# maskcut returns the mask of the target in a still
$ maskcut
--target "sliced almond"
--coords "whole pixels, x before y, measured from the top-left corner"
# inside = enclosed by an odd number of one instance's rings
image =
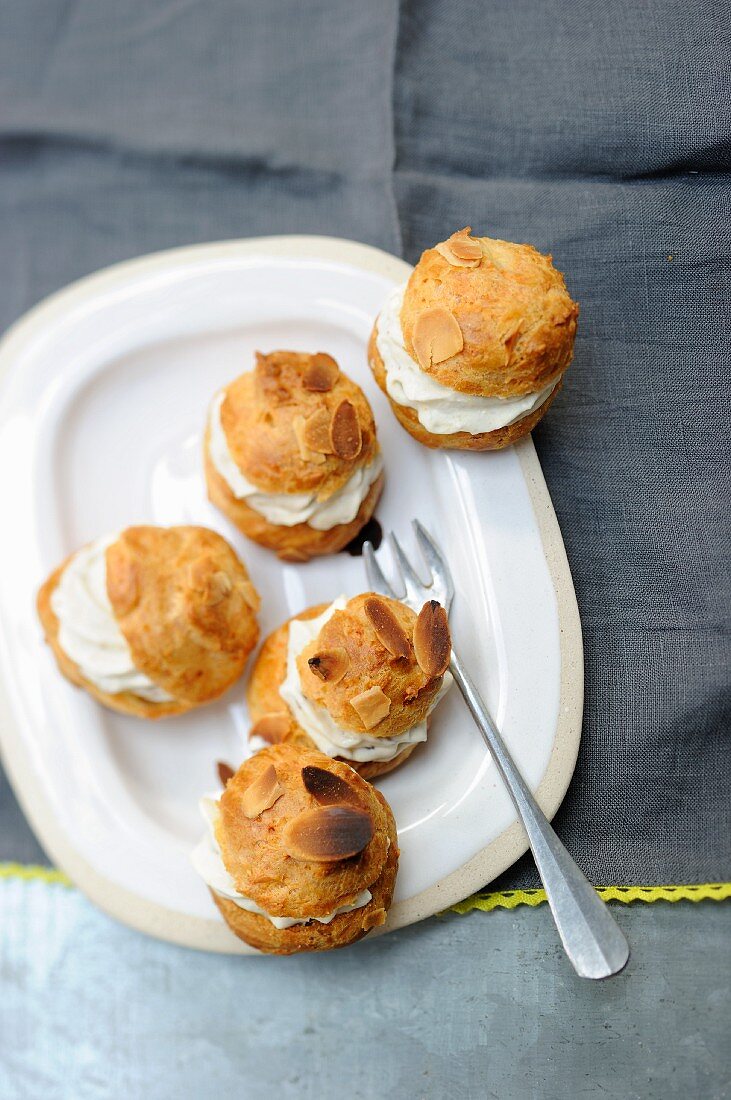
[[[324,407],[317,410],[305,420],[303,432],[303,440],[306,447],[311,451],[326,455],[334,453],[330,435],[331,413]]]
[[[269,713],[259,718],[250,729],[249,738],[259,737],[269,744],[278,744],[285,740],[290,728],[290,719],[287,713]]]
[[[470,227],[466,228],[452,235],[447,241],[438,244],[434,247],[451,266],[473,269],[479,266],[483,256],[480,243],[469,237]]]
[[[187,580],[190,590],[200,596],[201,601],[208,606],[215,606],[230,595],[233,588],[233,583],[229,574],[215,567],[215,561],[208,553],[192,562],[188,569]]]
[[[436,601],[432,600],[424,604],[416,621],[413,637],[413,643],[417,663],[428,678],[432,679],[442,676],[448,667],[451,654],[451,640],[446,610]]]
[[[381,907],[369,911],[363,916],[361,926],[365,930],[369,931],[374,928],[383,925],[386,919],[386,910]]]
[[[315,464],[320,464],[324,462],[325,458],[324,454],[319,453],[310,449],[306,442],[305,435],[306,420],[301,414],[293,418],[292,424],[300,455],[303,461]]]
[[[310,765],[302,768],[301,772],[303,783],[307,791],[322,805],[326,805],[356,801],[357,797],[350,785],[339,776],[332,772],[314,765]]]
[[[433,307],[418,315],[414,324],[412,339],[414,350],[421,366],[426,370],[434,364],[445,361],[461,351],[464,345],[463,335],[456,317],[447,309],[442,307]]]
[[[259,610],[261,603],[261,598],[251,581],[247,580],[240,583],[240,589],[244,600],[251,609],[256,612]]]
[[[269,764],[244,792],[241,803],[242,811],[247,818],[252,819],[256,818],[264,811],[272,806],[284,792],[278,781],[275,765]]]
[[[220,602],[230,594],[233,588],[233,583],[231,577],[226,573],[220,570],[211,574],[208,587],[208,603],[214,605]]]
[[[452,235],[448,242],[452,252],[459,259],[465,261],[481,261],[482,257],[482,251],[480,242],[470,237],[471,227],[466,228]]]
[[[256,351],[255,356],[255,376],[258,389],[267,401],[278,404],[282,404],[290,399],[291,395],[289,390],[282,378],[281,364],[275,355],[265,355]]]
[[[312,356],[309,364],[304,373],[302,383],[304,388],[313,392],[328,392],[334,387],[340,374],[339,367],[335,359],[326,353],[319,352]]]
[[[348,669],[350,661],[347,651],[341,647],[321,650],[308,659],[308,665],[312,673],[322,681],[329,683],[336,684],[342,680]]]
[[[350,703],[353,707],[367,730],[374,728],[377,724],[389,714],[391,707],[391,700],[378,686],[374,686],[350,699]]]
[[[233,768],[227,763],[222,761],[218,761],[216,766],[217,768],[217,773],[222,786],[225,787],[228,781],[232,778],[235,773]]]
[[[362,809],[350,806],[322,806],[303,812],[289,822],[283,831],[282,838],[285,851],[295,860],[329,863],[350,858],[362,852],[374,835],[374,823],[370,813]]]
[[[410,656],[411,648],[407,635],[391,608],[379,597],[373,596],[366,599],[364,606],[365,613],[374,629],[379,640],[392,656],[399,658],[406,658]]]
[[[330,439],[333,451],[338,457],[348,460],[354,459],[360,453],[362,446],[362,433],[356,410],[352,403],[345,398],[334,410],[330,426]]]
[[[450,242],[442,242],[435,245],[434,247],[451,266],[461,268],[473,269],[479,266],[479,261],[468,261],[459,259],[453,252],[451,248]]]
[[[522,318],[517,318],[508,324],[501,337],[503,343],[505,347],[506,361],[506,365],[508,364],[512,355],[515,346],[521,333]]]

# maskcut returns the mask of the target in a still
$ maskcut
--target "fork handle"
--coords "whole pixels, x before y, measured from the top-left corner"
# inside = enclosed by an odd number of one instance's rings
[[[608,977],[622,970],[630,956],[628,943],[609,910],[583,874],[555,833],[519,772],[474,683],[457,655],[453,652],[450,664],[451,671],[501,775],[525,829],[565,951],[579,976],[595,979]]]

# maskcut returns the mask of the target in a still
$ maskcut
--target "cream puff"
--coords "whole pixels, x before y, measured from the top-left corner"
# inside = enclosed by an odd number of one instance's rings
[[[217,393],[210,406],[204,444],[205,474],[209,498],[247,537],[274,551],[284,560],[301,562],[343,549],[371,518],[383,486],[383,465],[371,408],[363,392],[340,369],[334,358],[324,353],[308,354],[279,350],[267,355],[257,353],[254,371],[242,375]]]
[[[335,948],[353,943],[384,922],[393,894],[399,855],[394,817],[384,797],[348,766],[316,751],[302,751],[291,745],[281,744],[266,748],[245,761],[227,782],[221,797],[209,796],[200,801],[208,832],[192,854],[192,863],[207,885],[223,917],[236,936],[261,951],[281,955]]]
[[[242,562],[224,538],[209,529],[190,526],[169,527],[139,526],[94,541],[73,554],[51,574],[39,591],[37,603],[40,620],[62,674],[112,710],[139,717],[158,718],[184,712],[218,697],[239,678],[259,636],[256,614],[260,599]]]
[[[426,603],[418,617],[410,608],[395,600],[368,593],[349,599],[341,597],[329,605],[315,606],[289,620],[266,638],[253,668],[247,691],[253,737],[272,743],[290,743],[307,750],[315,748],[332,758],[343,760],[368,779],[393,770],[407,759],[418,743],[427,740],[427,719],[452,682],[447,670],[451,653],[449,629],[445,610],[435,602]]]
[[[376,381],[387,396],[398,421],[418,441],[430,447],[476,450],[500,449],[516,441],[532,430],[554,400],[572,356],[579,312],[551,259],[528,245],[471,236],[469,226],[423,253],[407,282],[391,293],[375,323],[369,346],[369,359]]]

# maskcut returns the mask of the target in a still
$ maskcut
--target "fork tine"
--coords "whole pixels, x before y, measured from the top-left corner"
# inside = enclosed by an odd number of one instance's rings
[[[390,532],[389,539],[397,565],[400,570],[407,596],[412,601],[419,603],[424,602],[425,589],[431,586],[420,579],[411,565],[394,534]]]
[[[386,579],[376,559],[373,546],[370,541],[366,541],[363,546],[363,554],[368,582],[372,590],[379,593],[394,598],[394,593],[392,587]]]
[[[434,541],[418,519],[414,519],[411,524],[425,560],[428,565],[433,577],[442,584],[445,590],[448,610],[454,595],[454,586],[450,569]]]

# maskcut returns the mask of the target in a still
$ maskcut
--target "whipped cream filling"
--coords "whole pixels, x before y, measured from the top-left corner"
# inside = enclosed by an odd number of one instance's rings
[[[475,435],[490,432],[513,423],[539,408],[559,382],[554,381],[537,392],[514,398],[486,397],[462,393],[447,387],[425,372],[406,350],[400,318],[406,284],[391,292],[377,321],[376,344],[385,368],[387,393],[395,403],[414,409],[423,428],[436,435],[464,432]]]
[[[298,723],[311,738],[320,751],[331,757],[343,757],[357,762],[390,761],[408,746],[427,740],[427,723],[425,719],[409,729],[390,738],[372,736],[339,728],[327,710],[308,699],[302,691],[297,662],[297,658],[307,645],[316,638],[322,627],[335,612],[344,608],[348,601],[341,595],[319,617],[307,620],[292,619],[289,626],[286,675],[279,691]],[[452,684],[451,674],[446,672],[440,690],[430,708],[431,712]]]
[[[106,550],[119,536],[115,534],[99,539],[78,551],[68,562],[51,597],[51,607],[59,622],[58,643],[69,658],[76,663],[84,677],[101,691],[110,694],[130,692],[155,704],[170,701],[174,698],[135,667],[129,646],[118,625],[107,593]]]
[[[353,521],[372,485],[383,469],[383,457],[379,452],[369,465],[358,467],[342,487],[325,500],[317,500],[317,493],[266,493],[250,483],[243,474],[231,454],[221,420],[221,407],[225,398],[225,390],[215,396],[210,408],[208,453],[215,468],[236,498],[244,501],[273,525],[289,527],[305,522],[315,530],[324,531]]]
[[[266,917],[278,930],[314,921],[327,925],[337,916],[365,906],[372,900],[372,893],[367,889],[361,891],[352,902],[338,907],[331,912],[321,916],[300,917],[294,916],[275,916],[263,909],[255,902],[238,891],[232,877],[225,867],[215,832],[220,812],[217,795],[211,794],[203,797],[199,804],[202,815],[208,827],[206,833],[191,854],[191,860],[195,870],[212,890],[221,896],[235,903],[239,908]]]

